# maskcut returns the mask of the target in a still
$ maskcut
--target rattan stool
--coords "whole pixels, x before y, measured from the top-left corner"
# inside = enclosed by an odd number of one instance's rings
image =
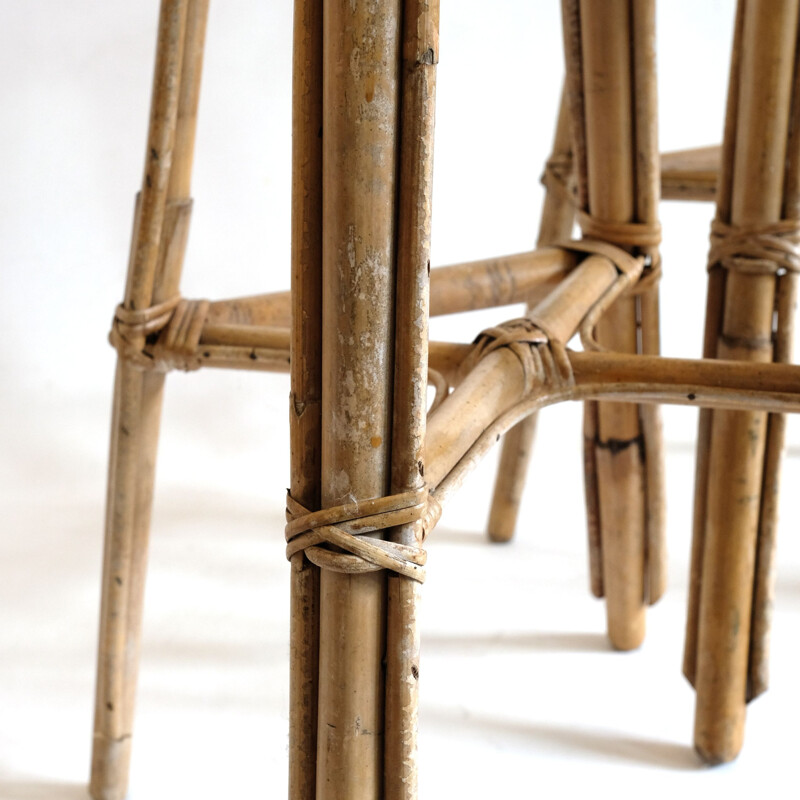
[[[212,302],[181,299],[179,285],[191,209],[190,176],[208,0],[162,0],[145,176],[137,204],[127,286],[110,335],[119,354],[115,390],[91,792],[97,800],[124,798],[127,786],[147,543],[162,392],[167,370],[214,366],[291,372],[291,476],[285,533],[292,585],[289,794],[293,798],[415,798],[419,638],[415,611],[425,563],[423,542],[467,471],[507,432],[489,528],[493,540],[511,538],[537,409],[564,400],[585,400],[585,464],[592,591],[607,600],[609,637],[619,650],[642,643],[646,609],[665,589],[660,402],[702,406],[692,575],[685,671],[697,689],[696,747],[708,761],[730,760],[740,751],[746,700],[764,690],[778,473],[785,411],[800,411],[800,370],[788,365],[796,291],[800,172],[800,87],[797,80],[798,1],[740,0],[723,147],[658,157],[653,0],[563,0],[567,81],[553,152],[544,175],[547,195],[537,251],[430,270],[429,251],[438,4],[436,0],[295,0],[291,292]],[[715,201],[704,361],[658,357],[659,200],[663,196]],[[428,315],[527,301],[528,315],[483,331],[472,344],[428,343]],[[583,352],[565,347],[579,333]],[[576,217],[583,237],[570,239]],[[429,408],[428,383],[437,394]]]

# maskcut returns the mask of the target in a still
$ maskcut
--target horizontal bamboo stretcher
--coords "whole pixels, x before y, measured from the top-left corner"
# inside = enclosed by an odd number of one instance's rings
[[[452,418],[449,427],[458,428],[462,444],[443,457],[441,464],[450,464],[480,438],[481,432],[502,417],[507,427],[509,408],[519,406],[512,416],[519,420],[539,407],[568,400],[597,399],[690,405],[705,408],[756,409],[794,413],[800,411],[800,366],[768,363],[751,364],[715,359],[678,359],[654,356],[608,353],[598,349],[593,337],[594,327],[614,297],[634,286],[638,277],[622,274],[609,258],[550,246],[518,260],[526,271],[533,263],[541,264],[542,283],[535,283],[532,269],[528,274],[533,285],[552,285],[553,273],[564,276],[528,316],[540,326],[535,340],[528,343],[532,349],[548,349],[554,341],[560,347],[581,331],[586,352],[564,351],[564,367],[573,377],[555,391],[545,379],[523,391],[525,380],[513,351],[519,344],[512,341],[502,346],[503,356],[495,355],[491,378],[485,380],[497,386],[492,394],[472,387],[486,370],[483,358],[476,360],[480,344],[430,341],[430,383],[440,386],[440,396],[429,422],[429,458],[442,447],[436,438],[436,419]],[[188,349],[184,340],[176,346],[177,337],[169,335],[171,325],[192,329],[162,311],[158,316],[161,332],[154,335],[149,326],[144,354],[133,359],[139,368],[158,372],[171,369],[192,370],[203,366],[286,373],[290,367],[289,329],[267,325],[205,323],[194,328],[195,345]],[[472,426],[455,425],[461,412],[447,411],[462,403],[479,405],[482,417],[467,416]],[[429,484],[434,490],[441,480],[431,479],[443,470],[428,463]],[[459,280],[461,269],[474,269],[473,265],[449,267],[448,280]],[[129,336],[125,323],[120,335],[118,317],[113,342]],[[128,353],[127,337],[120,346]]]

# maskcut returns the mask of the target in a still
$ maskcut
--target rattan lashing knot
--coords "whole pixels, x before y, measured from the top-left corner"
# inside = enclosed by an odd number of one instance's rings
[[[199,368],[200,362],[197,353],[201,335],[211,304],[206,300],[189,300],[176,296],[165,301],[140,310],[126,308],[123,304],[117,307],[108,339],[122,357],[142,369],[164,371],[172,369],[190,370]]]
[[[322,568],[344,573],[362,573],[386,569],[419,582],[425,582],[426,551],[419,545],[407,545],[375,538],[364,534],[414,522],[421,523],[420,545],[441,516],[441,505],[423,488],[404,493],[348,503],[314,512],[308,510],[287,493],[286,555],[289,560],[302,551],[310,562]],[[325,545],[333,546],[344,552],[331,549]]]
[[[761,225],[730,225],[717,218],[712,221],[708,265],[709,270],[720,268],[747,274],[760,275],[777,275],[800,272],[800,220],[787,220]]]
[[[524,377],[524,391],[526,395],[538,387],[546,386],[558,388],[574,385],[574,379],[570,362],[564,344],[548,335],[539,322],[529,317],[510,320],[500,325],[485,329],[474,341],[475,347],[463,365],[463,370],[469,370],[480,360],[492,352],[503,347],[508,348],[519,360],[522,366]]]

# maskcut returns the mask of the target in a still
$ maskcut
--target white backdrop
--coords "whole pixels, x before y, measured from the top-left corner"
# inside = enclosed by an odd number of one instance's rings
[[[141,179],[158,3],[93,0],[0,0],[0,151],[3,155],[0,191],[0,368],[0,510],[0,799],[81,797],[88,764],[108,420],[114,355],[104,339],[124,281],[134,194]],[[752,708],[747,751],[736,766],[701,772],[691,751],[692,695],[680,676],[695,411],[666,410],[673,585],[668,599],[651,612],[651,636],[641,652],[623,657],[606,650],[602,606],[587,596],[580,473],[580,415],[578,406],[550,410],[542,419],[537,451],[555,467],[546,474],[534,464],[518,543],[491,549],[481,539],[491,485],[492,459],[472,479],[434,537],[426,599],[422,734],[422,796],[533,795],[532,774],[544,783],[535,793],[558,797],[609,780],[629,792],[743,792],[796,753],[797,735],[778,736],[798,704],[790,630],[798,610],[798,561],[788,534],[782,542],[774,690]],[[134,797],[269,797],[285,793],[287,569],[281,559],[282,491],[288,478],[287,377],[212,372],[170,377],[163,424],[132,788]],[[435,169],[433,265],[529,249],[534,244],[542,192],[537,179],[549,149],[563,69],[557,0],[442,0]],[[289,246],[291,3],[259,0],[212,2],[196,155],[193,216],[183,289],[186,296],[222,297],[288,288]],[[730,0],[669,0],[658,11],[662,150],[709,144],[720,138],[734,3]],[[664,204],[663,350],[668,356],[700,355],[709,205]],[[432,336],[468,341],[484,326],[518,313],[510,309],[433,322]],[[496,579],[474,587],[478,558],[493,561]],[[789,491],[784,506],[786,534],[797,517]],[[547,498],[566,499],[567,511],[556,514]],[[787,487],[798,470],[790,458]]]

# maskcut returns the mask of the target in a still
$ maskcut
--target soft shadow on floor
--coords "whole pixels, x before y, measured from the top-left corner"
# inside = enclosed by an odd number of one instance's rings
[[[468,634],[453,635],[434,633],[424,633],[423,644],[426,652],[469,652],[478,649],[481,653],[503,651],[572,652],[580,653],[593,652],[614,652],[605,633],[571,632],[521,632],[472,636]]]
[[[680,771],[694,771],[709,768],[702,761],[690,745],[623,735],[609,731],[574,728],[534,722],[525,722],[463,713],[463,709],[428,709],[425,714],[426,723],[433,723],[451,731],[457,728],[462,731],[472,728],[483,737],[496,735],[526,741],[532,747],[551,752],[555,750],[604,761],[616,761]]]
[[[0,777],[0,799],[5,800],[91,800],[86,783],[72,783],[31,779],[15,779],[7,780]]]

